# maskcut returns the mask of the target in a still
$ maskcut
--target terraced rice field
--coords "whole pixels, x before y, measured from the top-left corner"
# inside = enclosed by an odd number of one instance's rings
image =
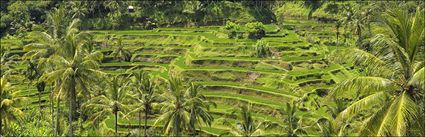
[[[279,119],[277,110],[281,109],[284,103],[299,99],[307,95],[313,94],[321,96],[326,94],[337,83],[353,75],[352,65],[331,64],[325,57],[336,47],[328,47],[321,43],[310,43],[303,36],[307,34],[322,39],[334,37],[334,30],[326,24],[319,24],[312,27],[300,22],[288,22],[288,26],[266,25],[266,35],[262,40],[269,44],[273,55],[268,58],[256,58],[255,53],[256,40],[242,39],[229,39],[223,36],[218,26],[191,28],[158,28],[153,30],[109,31],[90,31],[94,34],[97,47],[105,54],[101,67],[104,72],[114,75],[127,74],[132,71],[141,69],[147,71],[160,81],[168,78],[172,74],[177,74],[186,81],[191,81],[204,86],[201,93],[218,105],[212,108],[215,120],[211,127],[202,127],[202,134],[218,136],[229,128],[221,123],[225,121],[236,123],[230,112],[239,104],[252,104],[253,118],[263,121],[271,121],[279,127],[266,130],[267,135],[278,135],[285,126],[282,119]],[[130,50],[133,56],[129,61],[115,61],[110,54],[114,49],[114,45],[105,44],[104,40],[111,36],[121,39],[125,49]],[[16,56],[12,59],[18,60],[25,53],[21,47],[29,41],[13,40],[1,40],[1,45],[11,49],[10,56]],[[32,104],[26,107],[36,107],[39,103],[37,90],[22,83],[20,96],[30,97]],[[136,116],[128,119],[119,119],[119,133],[125,134],[138,127]],[[114,119],[112,116],[103,122],[103,126],[114,132]],[[45,92],[40,95],[42,106],[49,106],[49,93]],[[312,107],[307,99],[303,111],[320,112]],[[148,119],[148,126],[162,127],[160,125],[154,125],[155,117]],[[13,67],[25,69],[23,65],[17,64]],[[312,121],[306,125],[315,123]],[[307,131],[313,133],[317,131]]]

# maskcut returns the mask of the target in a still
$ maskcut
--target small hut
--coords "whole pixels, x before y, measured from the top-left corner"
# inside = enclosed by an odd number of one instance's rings
[[[128,12],[132,13],[133,11],[134,13],[134,7],[130,5],[129,7],[128,5]]]

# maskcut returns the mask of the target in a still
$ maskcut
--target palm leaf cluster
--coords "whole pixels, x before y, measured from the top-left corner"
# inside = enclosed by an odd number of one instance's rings
[[[406,9],[394,8],[386,12],[385,16],[385,23],[388,27],[390,34],[378,34],[373,38],[374,48],[378,49],[371,53],[356,48],[343,51],[343,55],[349,52],[354,56],[348,56],[342,59],[349,59],[357,64],[365,67],[364,71],[367,76],[360,76],[349,79],[339,84],[332,92],[331,97],[336,98],[349,98],[357,101],[348,106],[346,109],[339,113],[333,125],[335,129],[343,128],[342,123],[355,119],[358,114],[366,114],[363,112],[373,112],[372,115],[368,115],[364,122],[365,125],[361,128],[358,135],[391,136],[424,135],[420,129],[423,129],[424,115],[421,105],[423,109],[424,93],[424,60],[416,57],[420,54],[418,49],[423,48],[424,36],[424,21],[423,8],[418,7],[415,13],[411,14]]]
[[[250,107],[248,106],[243,105],[236,111],[232,113],[238,112],[239,114],[238,116],[241,121],[235,124],[236,125],[231,125],[231,123],[227,122],[223,123],[230,126],[229,132],[223,134],[230,134],[236,136],[250,137],[255,136],[259,136],[264,134],[263,128],[262,127],[266,124],[264,123],[253,119],[253,118],[250,111]]]
[[[9,84],[7,75],[4,75],[1,77],[0,86],[0,134],[4,134],[2,133],[8,134],[7,124],[11,124],[11,120],[12,121],[18,120],[23,114],[23,110],[22,112],[21,108],[23,106],[26,99],[25,97],[18,97],[19,91],[14,90],[14,86],[10,83]],[[3,131],[3,123],[5,124],[4,127],[5,128]]]
[[[130,61],[130,60],[132,56],[131,52],[129,50],[125,49],[123,45],[122,44],[122,39],[120,38],[118,38],[116,43],[116,47],[112,53],[109,55],[112,55],[114,59],[120,61],[118,62],[125,61]]]
[[[160,104],[161,106],[160,110],[163,112],[158,118],[155,124],[159,123],[163,123],[164,125],[165,134],[169,134],[171,132],[176,136],[182,136],[182,131],[187,130],[191,131],[190,135],[196,135],[196,126],[201,127],[202,123],[210,126],[213,120],[212,115],[208,112],[211,102],[207,101],[204,96],[199,93],[199,85],[194,85],[192,82],[186,89],[179,78],[171,77],[168,81],[168,90],[161,95],[161,96],[165,101]]]

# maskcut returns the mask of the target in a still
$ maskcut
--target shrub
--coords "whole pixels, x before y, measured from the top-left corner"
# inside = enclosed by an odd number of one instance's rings
[[[268,43],[267,43],[264,41],[261,40],[257,42],[255,47],[256,51],[256,56],[260,58],[264,58],[272,56],[271,55],[271,51],[269,47]]]
[[[264,25],[260,22],[251,22],[253,23],[248,23],[245,25],[248,31],[248,38],[251,39],[260,39],[265,36],[265,32]]]
[[[224,32],[228,35],[228,38],[236,38],[237,36],[237,31],[241,29],[240,28],[239,25],[230,21],[229,20],[223,28]]]

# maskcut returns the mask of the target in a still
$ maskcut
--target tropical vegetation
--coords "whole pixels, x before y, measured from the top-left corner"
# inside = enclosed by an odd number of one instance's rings
[[[1,79],[0,92],[0,136],[246,136],[425,136],[425,16],[425,3],[421,1],[327,1],[319,0],[285,1],[270,0],[264,1],[195,0],[191,1],[1,1],[0,8]]]

